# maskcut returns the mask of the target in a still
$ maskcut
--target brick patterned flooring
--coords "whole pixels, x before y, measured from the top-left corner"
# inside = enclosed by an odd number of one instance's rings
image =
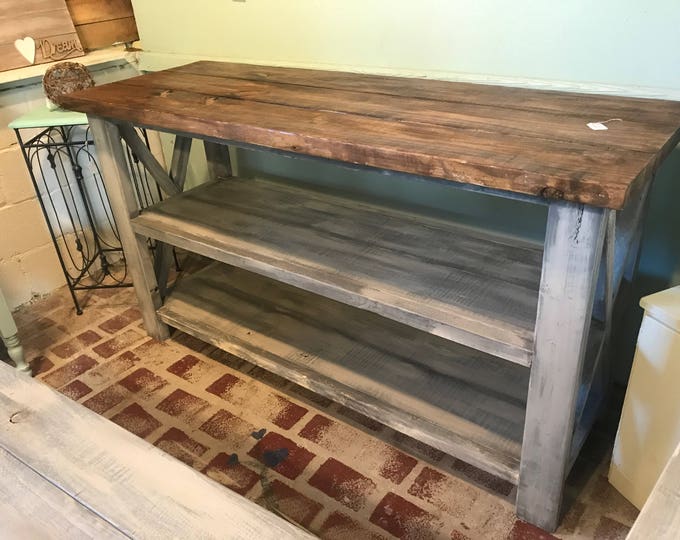
[[[517,520],[512,509],[516,487],[287,381],[182,333],[178,333],[162,344],[146,337],[131,289],[91,293],[83,316],[77,316],[65,289],[21,309],[15,314],[27,355],[39,380],[150,442],[223,485],[325,538],[354,540],[387,538],[432,539],[624,539],[638,511],[609,485],[606,478],[612,431],[593,433],[569,480],[570,509],[554,536]]]

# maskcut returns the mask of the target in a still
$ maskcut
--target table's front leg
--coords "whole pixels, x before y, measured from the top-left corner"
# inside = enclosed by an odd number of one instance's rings
[[[162,340],[169,336],[168,328],[157,316],[156,309],[160,307],[161,302],[151,256],[148,249],[146,239],[135,234],[130,223],[131,218],[136,217],[139,213],[118,126],[99,117],[87,116],[95,142],[95,146],[111,208],[119,233],[122,247],[138,300],[145,328],[152,337]]]
[[[559,521],[564,483],[568,470],[572,443],[577,395],[589,332],[598,270],[601,258],[606,227],[607,210],[570,203],[553,202],[549,209],[535,335],[535,354],[531,369],[517,500],[517,513],[520,518],[550,531],[555,529]]]

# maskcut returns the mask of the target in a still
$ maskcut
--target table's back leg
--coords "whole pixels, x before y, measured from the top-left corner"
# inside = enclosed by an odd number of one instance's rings
[[[177,187],[180,193],[183,192],[187,175],[190,153],[193,140],[192,138],[176,135],[170,169],[170,177]],[[154,267],[157,278],[159,292],[162,298],[166,298],[168,279],[173,257],[173,247],[157,240],[156,247],[155,265]]]
[[[140,213],[136,202],[118,127],[109,121],[93,116],[87,116],[95,142],[95,146],[112,212],[119,231],[121,243],[138,300],[144,324],[149,335],[161,341],[169,336],[168,327],[157,317],[156,310],[162,304],[158,289],[152,261],[145,238],[135,234],[129,221]]]
[[[531,369],[517,500],[517,513],[520,518],[552,532],[558,525],[564,483],[570,458],[577,394],[589,331],[598,270],[601,258],[606,227],[606,210],[563,202],[554,202],[549,206],[535,336],[535,356]]]
[[[211,141],[203,141],[204,147],[209,174],[212,180],[231,177],[233,174],[233,170],[228,146],[226,145]]]

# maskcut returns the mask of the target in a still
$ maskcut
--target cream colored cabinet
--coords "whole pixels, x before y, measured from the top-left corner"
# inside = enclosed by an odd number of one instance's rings
[[[675,448],[680,444],[680,287],[675,287],[643,298],[640,303],[645,312],[640,331],[634,360],[617,435],[609,475],[610,483],[638,508],[642,508]]]

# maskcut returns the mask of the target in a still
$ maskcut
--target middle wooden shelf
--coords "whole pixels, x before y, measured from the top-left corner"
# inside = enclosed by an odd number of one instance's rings
[[[530,242],[460,224],[450,219],[427,216],[416,211],[362,200],[354,197],[269,179],[255,178],[231,178],[202,185],[145,210],[131,222],[136,232],[211,258],[380,315],[426,332],[525,366],[531,365],[537,302],[542,260],[542,248]]]

